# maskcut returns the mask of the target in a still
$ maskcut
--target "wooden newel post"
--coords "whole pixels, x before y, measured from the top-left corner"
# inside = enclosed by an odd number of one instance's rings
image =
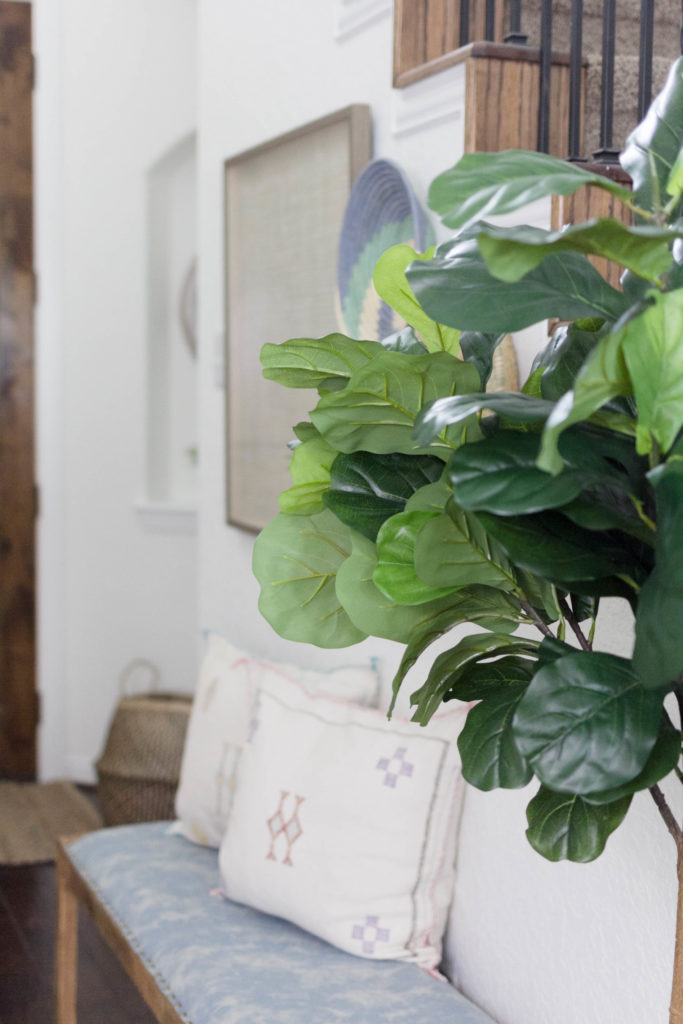
[[[678,899],[673,979],[670,1009],[670,1024],[683,1024],[683,842],[679,840],[677,844],[678,848]]]

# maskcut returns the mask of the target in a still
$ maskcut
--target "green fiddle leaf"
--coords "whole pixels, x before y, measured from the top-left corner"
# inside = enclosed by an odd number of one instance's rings
[[[330,469],[338,453],[316,432],[314,437],[299,444],[293,451],[289,469],[294,485],[281,493],[278,500],[280,511],[287,514],[309,515],[323,510],[323,495],[330,484]]]
[[[337,455],[331,467],[329,487],[321,500],[340,520],[370,539],[374,541],[382,524],[390,517],[404,510],[407,501],[418,489],[437,480],[443,472],[443,461],[430,456],[412,456],[393,453],[381,455],[361,451],[350,454]]]
[[[622,334],[622,350],[625,363],[631,379],[638,410],[638,417],[636,438],[638,453],[645,454],[651,451],[654,438],[663,452],[669,451],[683,425],[683,347],[680,342],[683,335],[683,289],[672,292],[655,295],[653,304],[624,327]]]
[[[277,345],[268,343],[263,346],[260,354],[264,378],[292,388],[317,388],[324,384],[328,386],[336,377],[343,385],[353,373],[383,351],[382,345],[374,341],[359,341],[334,333],[319,339],[293,339]]]
[[[568,325],[562,325],[555,330],[549,343],[536,357],[532,366],[532,371],[541,370],[541,393],[545,399],[555,402],[571,389],[581,368],[599,341],[600,335],[599,330],[587,330],[579,327],[578,323],[591,323],[591,321],[579,321]],[[603,320],[596,323],[602,324]]]
[[[316,428],[308,421],[301,421],[293,426],[293,432],[296,439],[301,442],[317,439],[320,435]],[[291,441],[288,446],[293,449],[297,447],[296,441]]]
[[[446,351],[455,356],[459,355],[459,344],[460,332],[434,322],[423,310],[419,304],[408,282],[405,272],[407,267],[416,260],[430,259],[435,249],[430,249],[424,254],[420,254],[407,244],[399,244],[392,247],[384,252],[375,265],[373,280],[377,294],[413,328],[419,332],[429,352]]]
[[[567,655],[576,653],[576,648],[566,643],[551,635],[544,637],[539,646],[538,651],[538,666],[540,667],[553,662]]]
[[[476,517],[464,511],[451,501],[447,507],[447,513],[426,519],[416,537],[414,548],[414,566],[418,577],[430,586],[457,588],[474,584],[492,586],[508,591],[516,590],[516,581],[512,567],[506,557],[492,545],[485,531],[478,522]]]
[[[352,553],[339,567],[336,578],[336,595],[351,620],[358,628],[371,635],[403,643],[413,634],[433,628],[433,624],[445,617],[451,622],[460,621],[461,608],[467,608],[468,595],[452,594],[440,599],[417,606],[400,605],[393,601],[377,587],[372,578],[378,562],[375,544],[359,534],[353,534]]]
[[[438,599],[455,590],[453,586],[433,587],[418,577],[415,567],[415,559],[414,555],[416,538],[424,524],[435,514],[428,511],[408,511],[393,516],[384,523],[377,536],[377,546],[378,562],[372,579],[380,590],[396,603],[402,605],[415,605]]]
[[[512,730],[513,715],[530,682],[534,669],[534,663],[520,658],[504,657],[494,662],[473,665],[465,677],[449,691],[449,697],[463,701],[476,700],[481,702],[469,710],[465,725],[458,739],[458,746],[461,757],[463,774],[466,780],[480,790],[487,791],[496,788],[519,789],[531,780],[533,772],[516,747]]]
[[[412,433],[417,415],[423,404],[439,398],[472,391],[479,383],[475,367],[443,352],[407,358],[398,352],[384,351],[378,357],[354,374],[343,391],[323,396],[311,414],[313,423],[330,444],[340,451],[348,453],[362,450],[380,454],[394,452],[412,455],[424,453],[446,458],[460,442],[464,426],[446,429],[425,449],[413,442]],[[467,425],[468,434],[478,434],[477,424]]]
[[[459,237],[438,247],[434,259],[412,263],[406,275],[422,307],[433,319],[459,329],[495,333],[517,331],[548,318],[571,320],[582,317],[601,316],[610,321],[617,320],[628,306],[622,293],[611,287],[583,254],[571,252],[551,254],[518,282],[505,282],[491,274],[478,247],[476,237]]]
[[[539,437],[502,429],[494,435],[476,443],[463,446],[453,454],[447,470],[447,476],[459,504],[470,512],[482,510],[502,515],[528,514],[563,506],[577,498],[588,487],[609,480],[627,485],[629,479],[624,475],[618,475],[606,461],[585,447],[582,439],[567,435],[563,438],[562,453],[565,468],[561,474],[553,476],[537,468]]]
[[[380,344],[387,350],[399,352],[408,355],[425,355],[427,351],[426,346],[420,341],[412,327],[408,326],[392,334],[388,335],[380,340]]]
[[[564,467],[558,449],[558,440],[561,433],[573,424],[587,419],[615,396],[628,395],[632,392],[631,378],[626,363],[623,350],[625,333],[633,323],[637,326],[640,317],[636,317],[624,327],[608,334],[600,340],[579,373],[573,391],[568,391],[556,404],[545,425],[538,462],[539,468],[552,473],[559,473]]]
[[[661,276],[670,266],[672,261],[670,246],[680,233],[671,228],[652,225],[630,227],[612,218],[603,218],[550,231],[527,225],[508,227],[485,225],[477,236],[479,248],[491,273],[505,282],[517,282],[550,254],[562,252],[574,252],[598,256],[618,263],[638,276],[657,284]]]
[[[413,436],[416,442],[422,445],[427,445],[449,427],[473,416],[485,409],[492,411],[508,420],[527,424],[545,421],[552,412],[554,407],[553,403],[543,399],[531,397],[520,392],[505,392],[483,393],[482,392],[442,398],[425,405],[416,418]]]
[[[668,178],[666,186],[666,192],[674,201],[678,200],[683,194],[683,146],[681,146]]]
[[[417,490],[407,501],[405,511],[423,511],[427,510],[437,515],[443,512],[452,494],[445,478],[442,463],[442,475],[438,481],[424,486]]]
[[[578,165],[545,154],[516,150],[506,150],[496,153],[479,153],[467,154],[451,169],[441,174],[432,184],[429,194],[429,206],[442,217],[444,223],[453,228],[463,228],[486,217],[512,212],[536,200],[553,195],[567,195],[588,184],[607,191],[626,203],[632,199],[628,189],[605,177],[588,172]]]
[[[681,754],[681,732],[674,727],[666,713],[664,713],[657,739],[651,753],[642,770],[635,778],[619,786],[600,792],[584,794],[584,798],[588,803],[599,804],[608,803],[642,790],[650,788],[672,771],[677,764]]]
[[[434,615],[430,614],[431,605],[423,605],[415,610],[426,614],[422,624],[413,628],[402,660],[392,682],[393,696],[389,711],[390,718],[401,686],[406,675],[429,646],[458,624],[469,622],[499,635],[513,632],[519,624],[518,607],[512,598],[499,590],[484,586],[471,586],[455,592],[442,600],[448,603],[444,610]]]
[[[651,211],[663,206],[666,199],[666,190],[683,142],[683,62],[680,58],[672,66],[663,89],[653,102],[645,118],[628,137],[625,148],[620,157],[620,163],[633,180],[634,199],[641,209]]]
[[[551,791],[542,786],[527,808],[528,827],[526,834],[531,846],[546,859],[553,862],[564,860],[580,863],[591,862],[602,853],[609,835],[622,823],[630,805],[631,797],[625,797],[613,803],[600,806],[590,804],[578,794],[564,794]]]
[[[633,658],[634,666],[645,687],[656,689],[669,687],[683,672],[683,537],[683,460],[679,454],[673,454],[667,463],[659,466],[649,475],[654,489],[657,512],[657,530],[655,546],[655,568],[640,590],[636,619],[636,634]]]
[[[556,791],[577,794],[587,794],[621,785],[634,779],[643,769],[657,738],[662,712],[661,694],[646,690],[628,660],[604,653],[584,651],[571,654],[545,665],[538,670],[516,711],[513,728],[518,748],[527,759],[542,783]]]
[[[310,643],[323,648],[345,647],[363,640],[368,634],[355,626],[339,602],[335,589],[335,580],[338,569],[351,552],[352,531],[338,520],[331,512],[326,510],[311,516],[292,516],[280,514],[269,523],[256,539],[253,557],[253,571],[260,585],[259,611],[279,634],[287,639]]]
[[[487,334],[477,331],[467,331],[460,334],[460,349],[462,358],[476,367],[480,376],[481,390],[484,391],[492,373],[494,353],[507,336],[506,332]]]
[[[411,705],[417,707],[412,719],[422,725],[426,725],[444,700],[450,699],[450,691],[454,689],[472,666],[481,661],[503,655],[518,655],[534,657],[537,645],[535,642],[498,633],[484,633],[469,635],[460,640],[454,647],[438,656],[432,666],[425,683],[411,695]]]
[[[578,584],[584,581],[596,581],[604,577],[609,578],[635,570],[630,563],[629,552],[618,546],[609,534],[584,530],[576,526],[559,513],[547,512],[528,515],[502,517],[485,512],[478,512],[476,516],[487,532],[503,549],[512,563],[567,589],[579,593]]]

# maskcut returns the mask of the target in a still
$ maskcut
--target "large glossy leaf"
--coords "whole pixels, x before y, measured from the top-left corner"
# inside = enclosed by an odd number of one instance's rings
[[[302,514],[309,515],[323,510],[323,495],[330,483],[330,470],[337,453],[323,438],[317,435],[295,447],[290,462],[290,474],[294,484],[279,495],[279,506],[281,511],[288,514]]]
[[[278,345],[268,343],[263,346],[260,355],[264,377],[285,386],[295,388],[316,388],[325,382],[336,379],[343,383],[358,369],[384,350],[377,341],[357,341],[340,334],[331,334],[320,339],[303,338],[290,340]]]
[[[402,606],[391,600],[374,583],[373,576],[377,563],[377,552],[373,542],[358,534],[354,534],[352,553],[339,567],[336,578],[336,594],[354,624],[360,629],[372,635],[403,643],[414,633],[421,633],[432,628],[434,623],[446,616],[451,622],[459,621],[461,613],[460,609],[466,605],[468,595],[453,594],[435,601],[415,606]]]
[[[420,341],[412,327],[406,327],[398,331],[382,338],[380,344],[387,350],[394,351],[409,355],[425,355],[427,350],[424,344]]]
[[[648,789],[671,772],[675,767],[681,754],[681,732],[673,726],[667,714],[664,713],[656,742],[643,769],[635,778],[624,784],[611,789],[583,795],[588,803],[601,804],[608,803],[642,790]]]
[[[416,260],[430,259],[433,254],[433,248],[423,255],[418,253],[407,243],[393,246],[382,254],[375,266],[373,277],[375,288],[380,297],[412,327],[419,332],[427,349],[432,352],[446,351],[458,356],[460,331],[435,323],[421,308],[407,280],[405,272],[407,267]]]
[[[418,489],[437,480],[443,472],[443,461],[430,456],[413,456],[391,453],[380,455],[361,451],[350,454],[338,454],[331,467],[329,487],[323,498],[324,505],[332,510],[340,520],[370,539],[374,540],[380,527],[386,519],[404,510],[406,502]]]
[[[486,334],[479,331],[460,332],[460,348],[462,359],[472,363],[477,369],[480,377],[481,391],[485,390],[493,369],[493,359],[496,350],[506,337],[506,331],[492,334]]]
[[[669,688],[683,671],[683,460],[676,453],[668,462],[654,470],[650,476],[654,489],[657,508],[657,532],[655,548],[655,568],[640,590],[636,620],[636,636],[633,660],[635,668],[646,688]]]
[[[512,212],[536,200],[552,195],[569,195],[587,183],[608,191],[625,201],[631,198],[629,190],[602,176],[589,173],[578,165],[545,154],[516,150],[506,150],[498,153],[467,154],[454,167],[437,177],[430,188],[429,204],[449,227],[460,228],[489,216]]]
[[[477,516],[489,535],[497,541],[514,564],[568,589],[581,593],[576,584],[622,574],[633,568],[627,551],[616,546],[614,539],[605,533],[583,530],[558,513],[549,512],[513,517],[502,517],[480,511]]]
[[[594,321],[584,320],[576,323],[562,325],[555,330],[549,343],[536,357],[532,366],[532,372],[540,368],[542,372],[540,388],[543,398],[555,402],[566,392],[572,389],[576,378],[582,366],[599,341],[601,320]],[[591,329],[582,328],[580,324],[587,324]]]
[[[672,262],[670,247],[679,233],[670,228],[651,225],[630,227],[612,218],[602,218],[552,231],[526,225],[508,227],[486,226],[477,236],[480,250],[491,273],[502,280],[510,282],[518,281],[551,253],[575,252],[602,257],[617,263],[639,276],[656,284]]]
[[[590,485],[596,486],[607,479],[628,485],[628,477],[618,474],[606,461],[585,447],[581,439],[567,434],[563,439],[562,452],[565,464],[562,474],[554,476],[536,468],[539,440],[536,435],[520,434],[516,431],[500,430],[494,435],[474,444],[464,445],[454,453],[448,465],[447,476],[459,505],[470,511],[484,510],[502,515],[528,514],[562,506],[575,499]]]
[[[377,549],[378,561],[373,577],[376,586],[394,602],[401,605],[415,605],[435,600],[455,590],[455,586],[435,587],[424,582],[417,574],[415,567],[415,546],[416,538],[424,524],[435,515],[429,511],[410,511],[397,514],[383,524],[377,537]]]
[[[516,590],[516,582],[513,569],[505,555],[492,543],[476,517],[462,510],[453,502],[448,502],[447,513],[426,519],[416,538],[414,550],[415,569],[419,578],[432,586],[457,588],[473,584],[494,586],[506,591]]]
[[[429,646],[459,623],[469,622],[498,634],[508,634],[514,631],[519,624],[518,607],[512,598],[501,591],[488,587],[471,586],[456,592],[443,600],[448,603],[444,610],[433,616],[428,616],[429,605],[422,605],[418,610],[425,615],[423,623],[414,628],[409,637],[404,655],[392,682],[393,697],[389,711],[391,715],[401,686],[406,675]]]
[[[335,591],[336,572],[351,552],[352,531],[326,510],[311,516],[279,515],[269,523],[256,539],[253,558],[253,571],[260,585],[259,611],[279,634],[287,639],[310,643],[323,648],[345,647],[363,640],[367,633],[354,625],[341,605]]]
[[[320,432],[337,450],[349,453],[360,450],[378,453],[400,452],[406,454],[418,454],[424,450],[411,439],[416,415],[426,402],[458,393],[467,393],[478,387],[478,376],[475,367],[444,352],[411,357],[382,349],[382,354],[352,376],[346,388],[340,392],[323,396],[311,414],[311,419]],[[445,431],[430,445],[428,454],[438,455],[445,459],[460,441],[463,427],[459,426]],[[470,432],[478,430],[473,422]]]
[[[549,472],[560,473],[563,465],[558,449],[558,440],[561,433],[573,424],[587,419],[613,397],[630,394],[632,390],[631,380],[623,353],[625,332],[634,324],[637,332],[639,316],[624,327],[610,333],[600,341],[579,373],[573,390],[568,392],[557,402],[553,411],[548,418],[544,429],[538,463],[539,467]]]
[[[653,438],[664,452],[669,450],[683,424],[683,320],[683,289],[663,294],[657,294],[654,303],[624,328],[622,339],[623,357],[630,375],[638,408],[637,449],[640,453],[648,453],[652,448]]]
[[[645,118],[628,137],[619,161],[633,180],[634,197],[640,207],[648,211],[666,203],[668,197],[666,189],[683,141],[683,60],[679,59],[671,68],[665,86],[653,102]]]
[[[527,689],[535,667],[533,662],[520,658],[504,657],[494,662],[472,666],[466,676],[449,692],[452,698],[467,701],[474,700],[481,701],[468,712],[465,725],[458,739],[464,778],[477,788],[486,791],[496,788],[518,788],[527,784],[534,773],[516,747],[512,730],[512,720],[515,709]]]
[[[537,646],[534,642],[502,634],[492,633],[483,633],[466,636],[452,648],[437,657],[423,686],[411,695],[411,705],[417,707],[412,719],[423,726],[427,724],[444,699],[450,699],[450,691],[456,687],[467,671],[476,663],[502,655],[526,655],[533,658]]]
[[[422,307],[434,319],[460,329],[487,332],[517,331],[548,318],[568,320],[589,316],[600,316],[615,321],[627,309],[627,301],[621,293],[611,287],[583,255],[571,252],[549,255],[519,282],[511,283],[502,281],[491,274],[478,247],[476,237],[463,237],[440,245],[431,261],[413,263],[407,273],[408,279]]]
[[[590,804],[579,795],[557,793],[542,787],[526,808],[528,827],[526,834],[531,846],[546,859],[555,862],[562,860],[584,863],[594,860],[602,853],[609,835],[622,823],[630,805],[631,797],[625,797],[613,803],[600,806]]]
[[[529,396],[519,392],[495,392],[490,394],[480,392],[439,399],[425,406],[416,419],[413,437],[420,445],[428,445],[432,439],[451,426],[475,415],[485,409],[493,412],[508,420],[523,423],[536,423],[545,421],[553,410],[554,406],[552,402]]]
[[[643,768],[657,739],[662,712],[661,695],[645,689],[628,660],[607,653],[583,651],[561,658],[539,669],[517,709],[514,720],[514,731],[518,748],[529,761],[541,783],[557,791],[584,794],[621,785],[635,778]]]

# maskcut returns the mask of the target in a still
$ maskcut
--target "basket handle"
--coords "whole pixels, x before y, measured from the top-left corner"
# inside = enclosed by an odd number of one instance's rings
[[[121,696],[128,696],[128,684],[137,671],[142,670],[147,671],[149,679],[148,689],[152,690],[156,690],[162,677],[158,666],[148,659],[142,658],[137,658],[132,660],[125,666],[120,675],[119,682],[119,687]]]

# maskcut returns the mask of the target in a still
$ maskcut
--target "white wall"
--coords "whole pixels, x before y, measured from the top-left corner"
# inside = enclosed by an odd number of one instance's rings
[[[355,101],[372,105],[376,155],[399,161],[423,198],[431,177],[456,161],[462,149],[462,82],[456,69],[396,95],[391,88],[391,19],[376,0],[293,0],[286,4],[272,0],[236,8],[216,0],[199,0],[199,63],[200,445],[202,451],[199,567],[200,625],[220,629],[248,649],[309,664],[325,664],[354,652],[324,652],[283,642],[257,617],[257,588],[250,571],[252,536],[225,525],[224,480],[224,395],[215,380],[216,349],[222,330],[222,163],[225,158]],[[665,1024],[673,953],[675,890],[674,847],[647,795],[637,798],[630,820],[610,842],[606,856],[592,865],[549,865],[529,849],[523,834],[526,793],[469,793],[463,827],[460,880],[448,949],[464,989],[503,1024]],[[599,646],[622,651],[631,644],[627,620],[613,604],[604,613]],[[335,11],[359,12],[365,8],[380,14],[363,28],[339,40],[333,33]],[[388,680],[400,654],[392,643],[368,641],[357,651],[380,652]],[[521,371],[525,374],[541,335],[528,331],[517,343]],[[541,223],[546,211],[534,210],[533,218]],[[396,133],[391,127],[398,123],[409,129]]]
[[[145,488],[147,322],[145,284],[146,277],[147,171],[168,149],[196,129],[196,10],[194,0],[119,0],[115,3],[92,3],[87,0],[36,0],[34,7],[38,73],[36,142],[38,266],[41,294],[37,312],[38,432],[38,476],[44,499],[39,531],[39,684],[45,713],[40,736],[40,771],[43,778],[64,774],[90,780],[117,695],[120,672],[133,657],[148,657],[160,666],[165,687],[192,689],[196,665],[196,538],[188,533],[149,532],[133,508]]]

